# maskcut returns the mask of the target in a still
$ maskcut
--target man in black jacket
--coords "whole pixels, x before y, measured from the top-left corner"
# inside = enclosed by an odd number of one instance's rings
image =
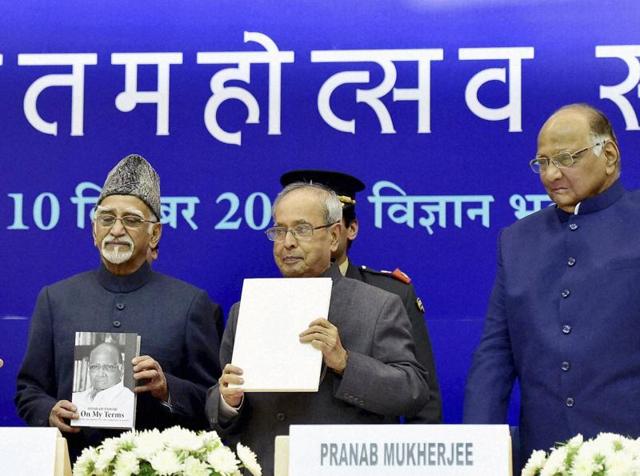
[[[122,365],[132,365],[137,394],[136,429],[163,428],[178,425],[199,429],[208,427],[204,409],[206,389],[214,383],[220,374],[218,355],[219,341],[215,323],[222,318],[219,306],[211,302],[206,292],[191,285],[152,270],[147,260],[148,249],[157,247],[161,234],[159,177],[149,163],[139,155],[129,155],[109,173],[98,201],[92,227],[94,242],[102,259],[99,267],[45,287],[40,292],[31,321],[27,350],[17,378],[16,405],[20,416],[29,426],[53,426],[59,428],[67,439],[73,461],[85,447],[98,445],[105,438],[119,433],[114,430],[72,427],[69,421],[78,418],[77,407],[71,402],[74,376],[74,345],[76,332],[137,333],[141,338],[141,355]]]

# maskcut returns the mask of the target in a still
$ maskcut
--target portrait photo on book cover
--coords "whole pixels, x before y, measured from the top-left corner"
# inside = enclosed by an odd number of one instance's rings
[[[138,355],[139,339],[137,333],[76,332],[74,355],[74,376],[72,401],[78,408],[79,419],[71,421],[73,426],[83,426],[119,428],[133,428],[135,424],[135,401],[132,359]]]

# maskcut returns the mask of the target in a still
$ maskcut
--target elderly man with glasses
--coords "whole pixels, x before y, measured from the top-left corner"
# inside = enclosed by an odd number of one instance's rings
[[[556,111],[544,124],[539,134],[537,155],[530,163],[555,205],[528,216],[503,230],[499,239],[497,276],[491,297],[482,338],[474,356],[466,387],[464,420],[468,423],[504,423],[513,383],[517,379],[521,390],[520,413],[521,460],[525,462],[533,450],[544,450],[579,433],[590,438],[603,431],[640,437],[640,291],[640,248],[635,237],[640,236],[640,198],[636,192],[627,192],[620,182],[620,155],[617,140],[610,123],[603,113],[586,104],[573,104]]]
[[[80,411],[92,407],[113,407],[124,413],[126,419],[132,419],[132,415],[126,413],[128,409],[133,408],[134,396],[133,392],[124,385],[124,364],[121,350],[116,344],[104,342],[98,345],[91,351],[88,365],[90,384],[85,390],[74,393],[72,400]]]
[[[413,415],[423,407],[429,393],[424,369],[416,361],[410,321],[398,296],[358,281],[343,277],[337,265],[331,263],[331,255],[338,245],[343,208],[334,192],[322,185],[293,182],[279,194],[273,206],[274,227],[267,230],[267,236],[273,243],[274,261],[284,277],[330,277],[333,281],[328,319],[320,318],[313,320],[306,329],[300,329],[299,340],[322,351],[324,367],[318,393],[245,393],[229,384],[242,383],[242,369],[231,364],[239,304],[233,306],[223,337],[220,356],[224,369],[218,384],[210,389],[207,401],[207,412],[213,427],[225,437],[240,440],[256,451],[267,474],[272,474],[275,436],[288,434],[290,424],[348,424],[395,423],[401,415]]]
[[[220,307],[211,302],[206,292],[174,278],[152,271],[147,259],[149,248],[156,248],[161,237],[159,176],[149,163],[139,155],[130,155],[120,161],[107,177],[95,210],[92,231],[94,242],[101,256],[101,266],[46,287],[40,292],[32,318],[27,350],[17,381],[16,405],[20,416],[31,426],[56,426],[67,437],[72,459],[85,447],[96,445],[113,433],[106,430],[72,427],[69,420],[78,418],[77,407],[71,403],[74,366],[74,339],[76,331],[138,333],[141,338],[141,356],[121,365],[132,365],[137,395],[136,428],[165,428],[175,425],[199,428],[208,426],[204,408],[206,391],[221,373],[218,359],[219,337],[216,326],[221,317]]]

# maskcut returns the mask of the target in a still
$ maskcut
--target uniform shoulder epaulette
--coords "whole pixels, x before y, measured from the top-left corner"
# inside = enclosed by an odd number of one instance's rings
[[[407,274],[403,272],[397,267],[394,271],[380,270],[375,270],[364,265],[361,265],[360,268],[363,271],[373,274],[388,276],[406,284],[411,284],[411,278]]]

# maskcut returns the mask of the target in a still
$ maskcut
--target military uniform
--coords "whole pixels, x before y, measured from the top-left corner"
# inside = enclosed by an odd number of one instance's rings
[[[412,333],[415,343],[416,358],[428,373],[427,381],[430,392],[430,399],[421,411],[413,417],[407,419],[407,423],[424,424],[442,423],[442,404],[438,382],[436,374],[435,363],[426,324],[424,320],[424,308],[421,301],[416,295],[415,290],[408,277],[403,278],[403,273],[397,271],[393,273],[374,270],[364,265],[360,266],[349,263],[345,276],[354,279],[358,280],[387,291],[399,296],[407,312],[412,325]]]

